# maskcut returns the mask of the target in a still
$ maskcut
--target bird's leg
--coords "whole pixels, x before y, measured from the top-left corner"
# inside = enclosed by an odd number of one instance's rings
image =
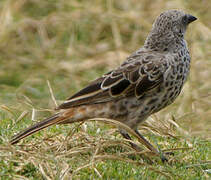
[[[168,159],[164,156],[162,152],[156,149],[148,140],[144,138],[144,136],[140,134],[140,132],[136,129],[135,131],[137,135],[138,135],[142,142],[143,141],[147,147],[148,148],[152,151],[155,152],[155,153],[160,155],[161,157],[162,162],[168,161]]]
[[[119,130],[121,135],[126,139],[128,140],[132,140],[132,139],[129,134],[125,131],[123,130]],[[136,150],[137,151],[142,151],[143,149],[137,145],[131,142],[129,142],[132,148]]]
[[[132,140],[132,139],[128,133],[124,130],[120,129],[119,131],[122,136],[126,139],[128,140]],[[136,150],[137,152],[141,152],[143,149],[137,145],[131,142],[129,142],[132,148]],[[150,159],[146,156],[145,156],[142,154],[140,154],[141,158],[147,161],[148,163],[152,164],[153,163],[151,159]]]

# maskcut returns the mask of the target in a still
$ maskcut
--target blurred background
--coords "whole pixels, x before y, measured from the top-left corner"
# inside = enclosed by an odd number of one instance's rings
[[[4,125],[16,117],[14,114],[24,112],[31,114],[32,109],[53,109],[55,105],[52,100],[47,81],[49,81],[56,99],[58,103],[60,103],[75,92],[86,85],[90,81],[117,66],[129,55],[142,46],[155,18],[163,11],[169,9],[181,9],[197,17],[197,21],[190,25],[186,35],[192,59],[191,66],[191,73],[182,93],[175,103],[156,115],[161,119],[172,119],[177,122],[189,133],[193,135],[211,138],[211,27],[211,4],[209,0],[129,0],[89,0],[18,0],[14,1],[10,0],[0,0],[0,91],[1,119],[5,119]],[[35,119],[43,115],[36,114]]]

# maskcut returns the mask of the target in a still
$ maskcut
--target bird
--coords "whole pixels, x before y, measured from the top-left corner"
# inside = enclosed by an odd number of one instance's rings
[[[128,126],[147,144],[148,148],[158,153],[160,152],[138,131],[138,126],[143,122],[151,115],[159,111],[169,105],[173,103],[180,93],[183,86],[187,79],[190,68],[190,56],[187,44],[184,38],[188,25],[198,18],[181,10],[171,9],[163,12],[157,17],[152,26],[152,28],[145,41],[143,46],[130,55],[120,66],[112,70],[91,82],[84,88],[78,91],[56,108],[57,112],[53,115],[33,125],[12,137],[10,143],[14,144],[18,142],[22,139],[36,132],[55,124],[65,124],[84,121],[88,119],[97,117],[113,119],[122,123]],[[125,138],[131,140],[130,136],[126,130],[120,127],[118,132]],[[168,160],[164,155],[161,160]],[[135,148],[137,148],[136,144],[130,143]]]

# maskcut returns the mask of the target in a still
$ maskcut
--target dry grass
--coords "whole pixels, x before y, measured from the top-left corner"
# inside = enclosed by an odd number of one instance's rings
[[[211,28],[210,13],[211,5],[208,0],[174,0],[170,1],[164,0],[149,1],[145,0],[118,0],[66,1],[18,0],[14,2],[9,0],[1,0],[0,5],[0,99],[0,175],[6,179],[25,179],[29,178],[42,179],[72,179],[120,178],[131,178],[137,179],[151,177],[155,179],[183,179],[201,176],[205,179],[211,177],[203,170],[210,168],[211,150],[211,92]],[[144,148],[141,153],[152,160],[154,164],[149,164],[142,160],[136,151],[130,148],[129,143],[121,138],[114,126],[96,122],[88,122],[66,126],[55,126],[28,138],[17,146],[11,146],[7,143],[11,136],[22,129],[50,114],[55,106],[93,79],[119,64],[131,53],[142,45],[151,27],[152,22],[158,14],[164,10],[173,8],[182,9],[198,17],[198,21],[193,23],[187,33],[187,39],[192,58],[191,71],[189,79],[184,88],[182,93],[175,103],[162,111],[151,117],[140,129],[152,142],[157,143],[165,151],[175,151],[175,156],[170,156],[169,164],[162,165],[157,157]],[[133,140],[138,144],[137,139]],[[187,167],[187,171],[183,170]]]

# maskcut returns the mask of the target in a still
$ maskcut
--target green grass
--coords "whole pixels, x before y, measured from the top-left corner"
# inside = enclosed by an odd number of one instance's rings
[[[210,94],[211,88],[211,58],[210,54],[211,44],[211,31],[210,12],[211,4],[207,1],[193,0],[152,1],[142,0],[124,1],[114,0],[88,1],[82,0],[68,1],[50,0],[46,1],[20,0],[13,1],[9,0],[1,0],[0,5],[0,19],[1,23],[0,32],[0,175],[1,179],[102,179],[210,179],[211,175],[204,170],[211,169],[211,98]],[[143,45],[145,39],[156,16],[164,10],[173,8],[182,9],[198,17],[188,30],[186,37],[192,58],[190,75],[182,93],[174,104],[149,118],[145,124],[139,127],[144,135],[154,144],[164,151],[173,151],[175,156],[169,156],[169,163],[163,164],[159,158],[145,150],[145,155],[155,162],[151,164],[142,161],[140,157],[118,133],[116,127],[103,123],[90,121],[82,125],[76,124],[51,127],[27,138],[18,145],[10,146],[8,142],[11,136],[32,124],[52,114],[55,106],[50,94],[47,82],[49,80],[58,104],[92,80],[120,64],[128,55]],[[138,144],[137,138],[132,139]]]

